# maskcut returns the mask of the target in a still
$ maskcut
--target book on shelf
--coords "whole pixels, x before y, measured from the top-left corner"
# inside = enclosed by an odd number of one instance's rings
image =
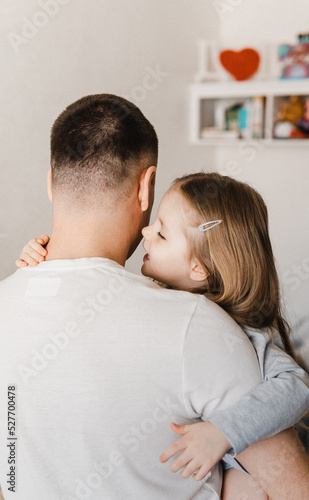
[[[264,126],[264,97],[254,97],[237,100],[233,99],[225,99],[217,100],[214,105],[214,125],[201,128],[200,137],[208,139],[225,138],[262,139],[264,134],[263,130]]]

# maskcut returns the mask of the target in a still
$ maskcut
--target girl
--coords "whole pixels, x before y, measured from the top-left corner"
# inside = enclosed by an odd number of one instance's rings
[[[309,408],[309,379],[290,356],[294,356],[289,336],[289,327],[281,315],[279,285],[268,230],[267,209],[260,195],[248,185],[215,173],[197,173],[177,179],[162,199],[155,222],[143,230],[145,254],[142,270],[143,274],[172,288],[202,294],[225,309],[244,330],[255,347],[260,364],[263,384],[252,389],[234,407],[214,415],[210,421],[187,426],[171,425],[173,430],[182,436],[161,455],[161,461],[165,462],[177,453],[182,452],[171,466],[172,473],[182,469],[181,476],[185,478],[192,475],[197,480],[203,479],[215,463],[210,460],[226,447],[226,439],[231,445],[231,450],[223,459],[234,467],[225,473],[223,500],[242,498],[266,499],[266,495],[257,487],[253,488],[251,479],[233,457],[258,440],[271,436],[296,423]],[[48,237],[43,236],[37,240],[33,240],[25,247],[17,264],[21,266],[29,264],[34,265],[45,258],[46,250],[38,243],[47,244]],[[237,349],[233,339],[226,339],[230,350]],[[286,354],[273,343],[274,338],[281,342]],[[214,434],[214,424],[220,432]]]

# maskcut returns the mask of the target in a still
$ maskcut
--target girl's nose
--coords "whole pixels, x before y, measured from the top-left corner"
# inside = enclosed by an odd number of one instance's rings
[[[145,240],[149,240],[150,238],[151,231],[150,227],[152,226],[147,226],[142,229],[142,234],[145,239]]]

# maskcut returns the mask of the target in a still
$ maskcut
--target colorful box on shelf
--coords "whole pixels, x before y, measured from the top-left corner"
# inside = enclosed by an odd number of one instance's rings
[[[282,65],[281,70],[281,79],[298,79],[309,78],[309,42],[293,45],[284,44],[279,46],[279,59]]]

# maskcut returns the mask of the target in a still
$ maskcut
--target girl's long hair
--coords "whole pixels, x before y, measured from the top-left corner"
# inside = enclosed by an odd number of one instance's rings
[[[285,351],[293,357],[295,356],[289,337],[290,329],[281,312],[279,282],[269,235],[267,208],[260,194],[247,184],[217,173],[206,173],[202,172],[185,176],[174,181],[172,188],[178,190],[193,210],[188,210],[188,223],[187,234],[189,241],[190,257],[195,257],[209,274],[205,287],[193,290],[197,293],[203,293],[211,300],[215,302],[228,312],[231,317],[240,325],[256,328],[269,328],[273,334],[279,333]],[[215,220],[223,220],[215,227],[203,233],[198,230],[198,225]]]

